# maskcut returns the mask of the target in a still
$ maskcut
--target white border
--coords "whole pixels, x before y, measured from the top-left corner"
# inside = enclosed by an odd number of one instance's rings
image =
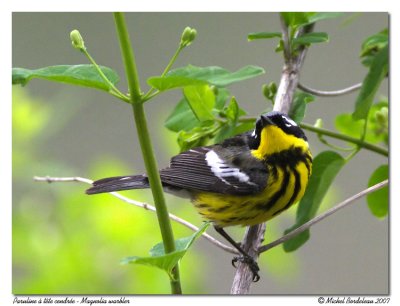
[[[1,198],[0,207],[1,211],[0,232],[0,274],[1,278],[0,287],[0,305],[12,305],[13,297],[11,293],[11,102],[11,73],[11,12],[26,11],[131,11],[216,11],[246,12],[267,11],[361,11],[366,12],[377,11],[390,13],[391,27],[391,66],[391,84],[397,84],[392,87],[390,96],[391,102],[391,175],[391,186],[400,186],[400,181],[398,155],[400,133],[398,117],[400,113],[399,109],[400,101],[398,93],[399,83],[397,72],[400,66],[398,59],[400,52],[398,45],[399,12],[396,8],[396,1],[383,0],[377,1],[343,1],[311,0],[302,1],[296,0],[277,1],[255,0],[238,1],[224,0],[181,1],[173,0],[166,1],[156,0],[137,1],[133,0],[107,1],[83,1],[72,0],[64,2],[39,0],[35,1],[20,0],[9,3],[3,0],[0,6],[1,37],[0,76],[1,80],[0,119],[1,124],[0,133],[1,148],[0,167],[1,174],[0,178]],[[249,301],[252,305],[286,305],[293,302],[297,305],[318,305],[317,297],[242,297],[238,298],[230,297],[186,297],[182,298],[145,296],[147,297],[133,297],[131,304],[137,305],[163,301],[163,305],[186,305],[194,302],[218,304],[226,302],[241,305]],[[396,194],[391,187],[391,280],[390,284],[391,298],[390,304],[397,304],[399,300],[399,292],[397,284],[397,275],[399,258],[397,230],[399,222],[395,219],[400,215]]]

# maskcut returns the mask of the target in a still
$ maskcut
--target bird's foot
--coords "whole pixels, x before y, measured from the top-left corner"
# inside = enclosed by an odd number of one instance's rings
[[[234,257],[232,260],[232,266],[236,268],[237,268],[236,263],[239,262],[246,263],[249,267],[253,274],[253,279],[252,277],[253,282],[258,282],[260,278],[258,271],[260,270],[258,265],[257,263],[252,257],[248,256],[241,256],[237,257]]]

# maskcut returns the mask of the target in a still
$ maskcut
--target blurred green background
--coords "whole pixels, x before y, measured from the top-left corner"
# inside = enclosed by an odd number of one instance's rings
[[[161,240],[155,214],[124,203],[109,195],[87,196],[83,193],[87,186],[77,183],[35,183],[32,176],[79,176],[95,179],[115,175],[142,173],[144,169],[129,105],[115,100],[105,93],[83,88],[34,80],[26,88],[13,87],[13,294],[169,294],[169,283],[165,273],[148,267],[118,264],[121,259],[129,255],[145,256],[150,248]],[[385,294],[389,292],[389,264],[388,219],[379,220],[372,216],[363,199],[312,228],[310,241],[296,253],[284,253],[280,246],[261,256],[262,280],[252,286],[252,294]],[[262,113],[269,105],[262,96],[261,85],[272,81],[279,82],[282,65],[281,55],[274,52],[276,41],[270,40],[247,42],[247,34],[251,32],[280,30],[278,14],[274,13],[128,13],[126,17],[136,55],[143,91],[147,77],[160,74],[177,47],[182,31],[187,25],[197,29],[199,35],[193,45],[184,50],[174,67],[190,64],[201,66],[217,65],[233,71],[251,63],[264,67],[267,73],[261,77],[233,85],[229,88],[240,104],[252,117]],[[111,13],[13,13],[13,67],[36,68],[52,65],[86,63],[86,58],[70,46],[69,32],[77,28],[84,37],[88,50],[98,63],[115,69],[121,76],[120,89],[127,90]],[[327,31],[330,37],[330,43],[314,45],[309,52],[301,76],[301,82],[312,87],[327,90],[339,89],[361,81],[367,71],[359,62],[360,45],[364,39],[388,26],[388,13],[366,13],[320,22],[315,31]],[[231,256],[200,238],[183,259],[181,265],[183,289],[186,294],[228,294],[235,270],[230,266]],[[370,152],[362,152],[342,171],[322,206],[321,211],[366,187],[369,175],[379,165],[385,163],[385,159]],[[178,152],[175,135],[163,128],[163,123],[179,98],[180,92],[174,91],[160,96],[146,107],[159,165],[167,165],[170,157]],[[305,121],[311,123],[322,117],[327,127],[333,127],[332,119],[337,113],[352,112],[356,93],[338,98],[319,98],[309,106]],[[267,224],[266,242],[278,238],[288,226],[293,225],[295,209],[291,209]],[[171,212],[197,225],[202,221],[187,201],[171,196],[166,196]],[[129,191],[123,194],[140,201],[153,202],[149,191]],[[326,149],[312,133],[307,133],[314,155]],[[178,224],[172,223],[176,237],[188,236],[192,232]],[[239,241],[243,235],[244,228],[229,228],[229,232]],[[384,82],[380,92],[388,95],[388,83]]]

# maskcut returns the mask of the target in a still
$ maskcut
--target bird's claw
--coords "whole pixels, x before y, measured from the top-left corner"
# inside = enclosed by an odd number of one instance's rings
[[[260,278],[258,271],[260,270],[258,265],[257,263],[252,257],[248,256],[241,256],[239,257],[234,257],[231,262],[233,267],[237,268],[236,263],[239,262],[246,263],[249,267],[253,274],[253,282],[258,282]]]

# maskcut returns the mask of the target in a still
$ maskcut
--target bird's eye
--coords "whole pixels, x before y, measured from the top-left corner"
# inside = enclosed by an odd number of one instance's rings
[[[284,123],[287,127],[296,126],[297,126],[296,122],[295,122],[291,119],[287,117],[283,116],[282,116]]]

